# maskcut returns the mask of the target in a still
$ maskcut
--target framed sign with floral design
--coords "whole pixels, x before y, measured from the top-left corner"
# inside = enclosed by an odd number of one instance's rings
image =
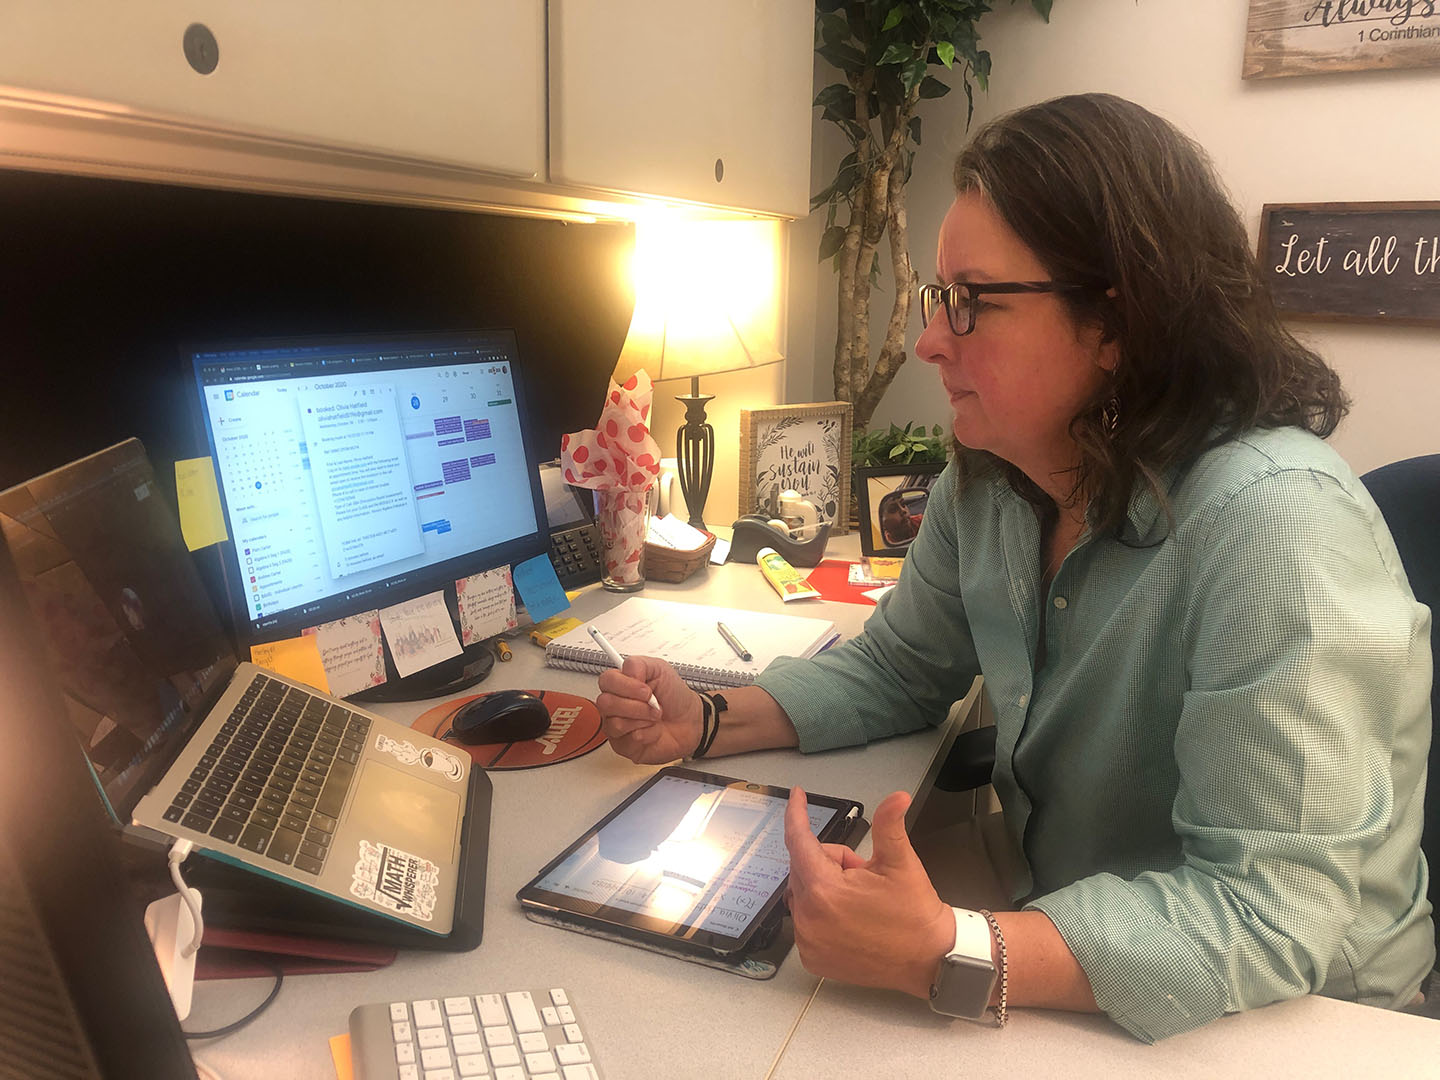
[[[739,514],[761,513],[782,491],[793,490],[815,505],[820,521],[832,524],[832,535],[846,532],[849,503],[852,407],[850,402],[837,401],[740,410],[740,451]]]

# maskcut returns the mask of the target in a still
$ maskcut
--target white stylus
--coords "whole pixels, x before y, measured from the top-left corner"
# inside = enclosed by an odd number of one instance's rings
[[[606,656],[617,669],[623,666],[624,658],[593,624],[588,630],[591,637]],[[649,699],[651,706],[655,708],[657,712],[662,711],[656,698],[652,692]]]

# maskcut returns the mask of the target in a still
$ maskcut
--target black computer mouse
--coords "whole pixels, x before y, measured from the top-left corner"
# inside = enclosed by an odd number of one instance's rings
[[[491,692],[463,705],[452,719],[450,732],[459,742],[469,745],[495,744],[535,739],[544,734],[550,727],[550,714],[543,701],[538,697],[524,690],[508,689]]]

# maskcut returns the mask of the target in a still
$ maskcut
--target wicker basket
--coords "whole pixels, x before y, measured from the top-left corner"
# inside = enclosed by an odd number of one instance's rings
[[[715,543],[715,536],[707,533],[707,539],[699,548],[688,550],[678,550],[649,543],[645,545],[644,573],[647,580],[674,583],[682,582],[706,565]]]

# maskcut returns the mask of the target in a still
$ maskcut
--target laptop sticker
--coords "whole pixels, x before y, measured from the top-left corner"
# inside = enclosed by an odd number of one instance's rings
[[[391,754],[404,764],[411,765],[420,764],[454,783],[460,781],[463,776],[463,766],[457,757],[437,748],[431,747],[421,750],[408,740],[397,741],[383,734],[377,734],[375,747],[379,752]]]
[[[361,840],[350,887],[351,894],[360,899],[372,902],[398,914],[428,922],[433,920],[436,903],[439,872],[435,863],[388,846]]]

